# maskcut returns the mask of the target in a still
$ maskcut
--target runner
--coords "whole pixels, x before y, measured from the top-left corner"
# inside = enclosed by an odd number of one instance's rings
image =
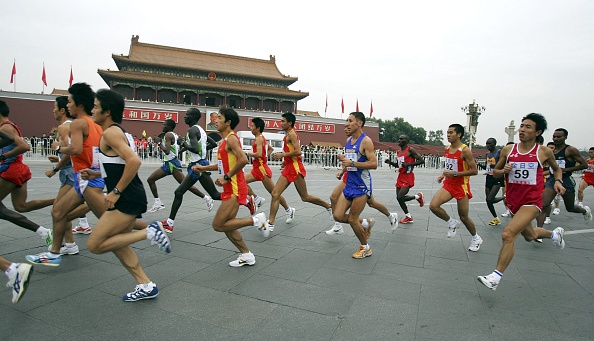
[[[470,218],[468,214],[469,208],[469,200],[473,197],[470,188],[469,177],[478,174],[476,164],[469,148],[461,142],[464,132],[464,128],[459,124],[451,124],[447,131],[447,138],[450,144],[445,151],[445,169],[442,175],[437,178],[438,183],[443,182],[443,187],[436,192],[430,204],[430,210],[438,217],[448,223],[448,229],[447,237],[450,238],[454,237],[461,222],[449,216],[448,213],[440,206],[454,198],[457,200],[457,206],[460,219],[472,236],[471,243],[468,250],[474,252],[478,251],[483,241],[476,231],[474,223]]]
[[[400,206],[405,214],[404,218],[399,221],[402,224],[414,223],[414,220],[408,210],[406,203],[408,201],[415,200],[419,203],[420,207],[424,206],[423,192],[418,192],[415,196],[407,195],[409,191],[414,185],[415,176],[413,172],[414,166],[420,165],[424,164],[424,160],[409,144],[410,138],[406,135],[401,135],[399,138],[398,143],[401,149],[397,154],[397,163],[392,162],[388,159],[384,161],[392,166],[397,167],[399,172],[396,183],[396,189],[397,199]]]
[[[365,117],[363,113],[359,112],[352,112],[348,117],[345,126],[345,132],[348,137],[345,147],[345,153],[337,156],[342,166],[349,174],[346,185],[342,193],[338,198],[335,209],[333,213],[334,220],[345,223],[349,223],[360,243],[358,250],[351,257],[358,259],[367,257],[372,255],[372,250],[368,243],[368,239],[374,224],[374,219],[367,219],[368,225],[366,229],[362,224],[364,222],[359,217],[372,193],[372,179],[369,170],[377,168],[377,159],[374,150],[373,141],[361,130],[365,123]]]
[[[245,179],[247,184],[257,181],[261,181],[265,188],[271,194],[274,188],[274,183],[272,179],[272,172],[267,163],[269,154],[274,150],[267,142],[266,139],[262,134],[266,125],[261,118],[253,118],[250,129],[255,138],[252,144],[252,152],[248,152],[246,153],[248,157],[252,157],[252,171],[245,174]],[[286,218],[286,223],[291,223],[295,214],[295,209],[288,206],[284,197],[281,194],[279,201],[285,210]],[[248,184],[248,194],[254,197],[254,201],[258,209],[265,201],[265,199],[256,195]],[[264,232],[266,237],[269,235],[265,232],[270,232],[267,228]]]
[[[488,151],[486,155],[486,162],[487,172],[485,186],[485,192],[487,205],[489,210],[493,217],[493,219],[487,224],[493,226],[500,225],[501,221],[498,217],[494,207],[494,204],[505,199],[505,196],[497,197],[496,196],[499,192],[500,188],[505,188],[504,177],[494,177],[493,170],[499,159],[501,150],[496,148],[497,142],[495,138],[489,138],[486,142],[486,146]]]
[[[260,213],[250,218],[236,218],[240,205],[247,205],[248,191],[243,172],[243,168],[248,162],[246,155],[243,150],[239,139],[233,130],[239,123],[239,117],[233,108],[222,108],[217,117],[217,129],[223,138],[222,142],[218,148],[218,165],[208,165],[198,164],[193,167],[194,171],[201,173],[217,170],[219,176],[216,180],[216,184],[223,187],[221,198],[222,202],[218,209],[212,222],[213,230],[220,232],[224,232],[229,240],[236,246],[241,253],[237,259],[228,263],[233,267],[240,267],[246,265],[254,265],[256,262],[254,254],[249,249],[242,238],[239,228],[252,225],[260,229],[265,225],[266,219],[265,213]]]
[[[580,182],[578,190],[578,206],[584,207],[583,206],[584,190],[589,186],[594,186],[594,147],[589,148],[589,157],[587,161],[588,168],[584,169],[584,174],[582,179]]]
[[[22,162],[23,158],[23,154],[29,151],[30,147],[23,138],[18,126],[8,119],[10,110],[6,103],[0,99],[0,219],[8,221],[16,225],[37,233],[48,246],[52,244],[52,231],[33,222],[17,212],[27,212],[43,208],[53,204],[54,199],[27,201],[27,183],[31,176],[30,168]],[[15,211],[10,210],[1,202],[10,194]]]
[[[171,174],[180,185],[184,179],[181,163],[178,158],[178,136],[174,131],[176,125],[175,121],[171,119],[164,120],[162,132],[165,134],[160,142],[158,137],[157,139],[158,147],[163,154],[164,161],[162,166],[154,171],[147,180],[150,189],[155,201],[153,206],[148,211],[149,214],[166,208],[159,197],[156,182],[156,181]],[[213,200],[208,196],[206,196],[195,187],[191,186],[189,190],[194,194],[204,199],[205,199],[209,212],[212,208]]]
[[[553,172],[553,185],[556,192],[562,195],[565,190],[562,184],[562,172],[555,160],[554,154],[547,148],[541,148],[535,141],[536,137],[542,134],[547,128],[546,118],[539,114],[531,113],[523,118],[519,130],[520,143],[504,147],[494,171],[495,176],[505,175],[507,186],[507,205],[514,216],[502,232],[502,245],[495,270],[487,276],[478,276],[478,281],[491,290],[496,290],[504,272],[512,260],[514,253],[514,244],[518,234],[522,234],[525,240],[529,242],[538,238],[550,238],[556,246],[563,249],[565,245],[563,237],[564,229],[558,226],[553,232],[542,228],[533,228],[531,222],[543,210],[542,189],[544,184],[543,167],[545,162],[550,166]]]
[[[302,151],[299,138],[294,129],[296,119],[294,114],[288,112],[281,115],[281,128],[285,131],[285,136],[283,140],[283,152],[271,155],[274,160],[278,160],[283,159],[283,168],[281,175],[278,179],[272,192],[269,218],[262,230],[263,234],[267,236],[269,232],[274,230],[274,224],[282,193],[286,190],[291,183],[294,183],[296,189],[302,201],[314,204],[326,208],[332,222],[334,222],[332,215],[331,205],[319,198],[308,194],[307,189],[307,185],[305,181],[306,171],[301,160]]]

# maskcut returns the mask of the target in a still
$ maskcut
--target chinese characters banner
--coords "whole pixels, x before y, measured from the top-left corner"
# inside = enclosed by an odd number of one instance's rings
[[[317,133],[322,133],[335,134],[335,124],[329,124],[319,123],[300,121],[296,121],[294,127],[296,131],[312,132]],[[267,119],[263,119],[266,129],[281,129],[281,120]],[[248,121],[248,127],[252,126],[251,125],[251,117]]]
[[[162,111],[149,110],[131,109],[124,109],[123,116],[123,120],[134,120],[145,121],[162,122],[168,119],[171,119],[178,123],[178,112]]]

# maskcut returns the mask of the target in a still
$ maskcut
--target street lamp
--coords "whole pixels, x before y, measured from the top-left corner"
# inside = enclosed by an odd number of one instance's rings
[[[465,107],[461,107],[461,109],[467,116],[467,127],[466,127],[469,138],[469,147],[471,150],[475,139],[478,123],[478,117],[487,109],[483,106],[481,107],[477,104],[476,104],[474,98],[472,103]]]

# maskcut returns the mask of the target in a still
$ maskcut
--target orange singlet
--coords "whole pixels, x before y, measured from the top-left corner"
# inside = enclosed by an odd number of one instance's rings
[[[306,171],[303,165],[301,156],[293,156],[291,157],[284,157],[283,164],[283,170],[281,173],[290,183],[296,180],[300,173],[305,179]],[[287,133],[283,140],[283,151],[286,153],[292,152],[295,148],[292,144],[287,143],[287,138],[289,133],[295,130],[293,129]],[[299,138],[296,132],[295,133],[298,140]]]
[[[101,127],[95,123],[91,117],[85,115],[80,118],[86,120],[88,125],[88,136],[83,142],[83,149],[81,155],[72,155],[71,158],[74,172],[80,172],[80,170],[87,168],[99,169],[98,159],[97,159],[99,144],[103,131]]]

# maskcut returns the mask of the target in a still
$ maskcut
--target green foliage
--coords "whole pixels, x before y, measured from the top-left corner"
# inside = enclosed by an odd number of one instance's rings
[[[427,144],[430,145],[443,146],[444,136],[444,131],[442,130],[438,130],[436,131],[429,131],[428,139]]]
[[[424,128],[420,127],[414,127],[402,118],[398,117],[391,120],[385,120],[373,118],[369,118],[368,120],[379,124],[380,134],[380,142],[397,142],[399,137],[402,135],[409,135],[411,144],[426,144],[427,142],[426,138],[427,134]]]

